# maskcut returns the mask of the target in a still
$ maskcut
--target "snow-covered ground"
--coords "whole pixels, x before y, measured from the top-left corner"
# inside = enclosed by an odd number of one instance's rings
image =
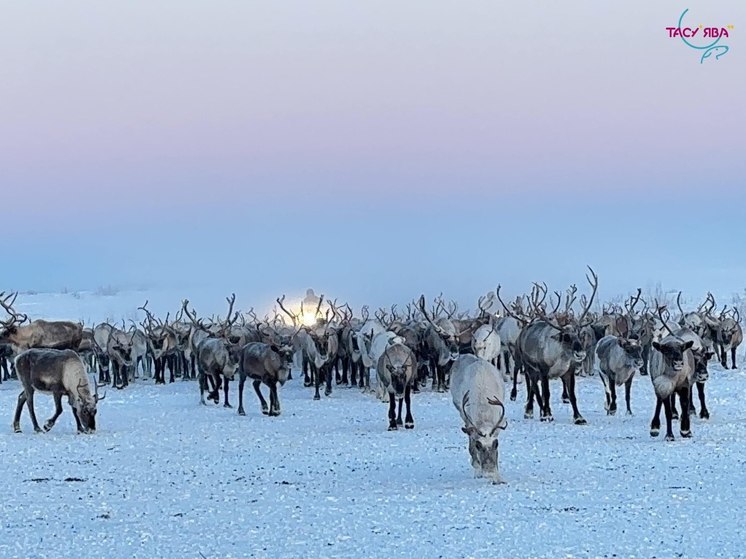
[[[77,435],[68,406],[52,432],[34,436],[25,410],[20,435],[10,429],[19,383],[0,384],[0,480],[4,488],[0,509],[0,559],[55,557],[97,558],[360,557],[528,558],[611,557],[746,557],[746,531],[742,529],[746,486],[746,371],[724,371],[715,366],[707,386],[711,421],[693,420],[694,439],[668,443],[647,433],[655,402],[648,377],[636,378],[633,389],[633,416],[605,416],[601,381],[590,378],[579,379],[579,403],[589,426],[573,426],[570,407],[559,402],[559,384],[553,386],[554,424],[523,419],[521,402],[508,403],[509,427],[501,436],[500,466],[505,486],[474,478],[459,417],[448,395],[426,392],[414,396],[415,431],[387,432],[386,406],[355,389],[336,387],[332,396],[313,402],[312,391],[293,379],[281,391],[282,417],[263,417],[250,385],[246,390],[247,417],[215,405],[200,406],[196,382],[156,386],[140,381],[124,391],[110,390],[100,408],[96,435]],[[178,306],[179,294],[134,292],[107,298],[90,294],[20,296],[19,309],[35,317],[99,320],[127,317],[147,298],[158,313]],[[50,396],[36,398],[38,417],[45,420],[54,409]],[[230,398],[237,404],[235,385]]]
[[[648,377],[637,378],[633,390],[633,416],[606,417],[600,380],[588,378],[579,380],[579,401],[589,426],[573,426],[569,406],[559,403],[558,385],[553,396],[556,421],[552,425],[524,419],[518,402],[508,404],[509,427],[501,436],[500,468],[507,484],[498,486],[473,477],[466,442],[449,395],[427,391],[414,396],[415,431],[387,432],[386,406],[354,389],[336,387],[332,396],[313,402],[312,391],[293,379],[282,390],[283,416],[275,418],[262,417],[253,391],[247,386],[247,417],[238,417],[234,409],[200,406],[195,382],[156,386],[140,382],[123,391],[111,390],[100,406],[98,433],[78,436],[68,408],[50,433],[34,435],[26,412],[22,422],[24,434],[14,434],[9,427],[19,386],[16,381],[0,385],[0,404],[6,427],[0,430],[3,493],[0,557],[217,558],[240,557],[550,557],[740,557],[744,556],[743,504],[746,499],[746,373],[717,370],[708,384],[711,421],[694,420],[694,438],[670,443],[647,435],[654,402]],[[51,397],[37,397],[40,419],[52,414]]]

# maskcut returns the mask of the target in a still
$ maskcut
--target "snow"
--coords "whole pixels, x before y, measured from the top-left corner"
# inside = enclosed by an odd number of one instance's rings
[[[473,477],[465,436],[449,395],[427,391],[413,396],[414,431],[387,432],[387,406],[353,388],[335,387],[332,396],[312,401],[313,389],[303,387],[296,374],[280,392],[283,415],[273,419],[262,415],[250,384],[244,392],[247,417],[237,416],[237,383],[231,385],[232,409],[200,405],[197,383],[180,381],[160,387],[141,380],[123,391],[110,389],[98,415],[98,431],[93,435],[76,435],[69,406],[50,433],[36,435],[24,410],[21,435],[9,428],[20,386],[15,380],[0,385],[0,409],[7,421],[0,428],[0,455],[4,492],[1,509],[0,558],[74,557],[79,558],[399,557],[446,558],[518,557],[545,558],[608,557],[642,558],[743,556],[746,537],[742,528],[743,503],[746,499],[746,370],[724,371],[713,365],[707,391],[711,420],[693,419],[693,438],[671,442],[649,436],[648,429],[655,402],[649,377],[635,378],[632,395],[633,416],[605,416],[603,384],[596,378],[579,378],[577,398],[588,426],[573,426],[570,406],[559,403],[560,383],[552,384],[553,424],[523,419],[521,386],[519,401],[507,403],[508,429],[500,435],[500,471],[507,484],[497,485]],[[35,402],[40,422],[52,415],[52,397],[38,395]]]

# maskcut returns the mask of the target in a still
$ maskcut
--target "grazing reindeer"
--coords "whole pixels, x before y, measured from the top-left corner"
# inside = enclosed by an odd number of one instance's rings
[[[596,357],[594,364],[603,383],[605,391],[605,408],[608,415],[614,415],[617,409],[616,396],[616,387],[624,385],[627,414],[632,415],[630,400],[632,383],[634,376],[643,366],[642,349],[638,340],[619,337],[610,335],[603,338],[598,342],[595,349]]]
[[[293,358],[293,348],[289,345],[278,345],[274,343],[250,342],[241,348],[238,365],[239,381],[239,402],[238,415],[245,415],[243,404],[243,391],[246,378],[252,378],[254,389],[260,401],[263,415],[278,416],[282,413],[278,393],[278,384],[283,387],[289,376]],[[261,392],[261,383],[268,387],[270,392],[270,401],[269,408]]]
[[[13,305],[18,294],[11,294],[6,297],[4,291],[0,295],[0,304],[10,317],[7,321],[0,321],[0,344],[10,344],[21,350],[32,348],[70,349],[77,350],[80,346],[83,335],[83,325],[65,321],[55,321],[35,320],[24,326],[24,322],[28,321],[27,315],[18,313],[13,310]]]
[[[387,346],[379,358],[376,366],[378,383],[389,396],[389,409],[388,413],[389,423],[388,430],[398,430],[398,425],[402,425],[402,404],[406,402],[406,415],[404,423],[405,429],[414,429],[414,421],[411,411],[411,391],[416,372],[417,360],[412,350],[403,343],[396,342]],[[396,413],[396,402],[398,398],[398,417]]]
[[[695,359],[691,349],[694,344],[693,340],[684,341],[671,332],[659,341],[654,341],[649,368],[650,376],[657,399],[656,406],[650,429],[651,436],[658,436],[660,429],[660,409],[664,407],[667,425],[666,441],[673,441],[674,437],[672,429],[672,395],[678,394],[682,405],[682,411],[680,423],[681,436],[687,438],[692,436],[690,425],[689,402],[690,391],[695,372]],[[658,305],[658,311],[664,324],[667,322],[661,316],[662,308]]]
[[[462,430],[469,438],[469,450],[476,477],[489,477],[496,483],[501,483],[498,466],[498,432],[507,428],[504,403],[504,385],[502,377],[494,366],[488,362],[467,353],[458,357],[452,366],[450,390],[453,402],[465,424]]]
[[[15,360],[16,369],[24,390],[19,395],[13,423],[14,432],[21,433],[20,420],[24,404],[27,405],[35,432],[42,432],[37,420],[34,407],[34,392],[52,393],[55,404],[55,414],[44,425],[44,432],[51,429],[62,412],[62,397],[67,396],[76,422],[78,432],[91,433],[96,430],[96,406],[106,395],[99,397],[97,391],[98,385],[93,383],[97,392],[91,393],[85,365],[77,353],[71,350],[39,349],[30,349],[21,353]]]

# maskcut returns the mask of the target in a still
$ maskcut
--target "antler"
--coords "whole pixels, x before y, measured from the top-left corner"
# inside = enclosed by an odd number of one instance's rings
[[[487,398],[487,402],[491,405],[498,406],[502,409],[502,414],[496,424],[490,432],[490,436],[493,436],[498,429],[503,430],[507,429],[507,420],[505,425],[500,425],[505,417],[506,410],[504,404],[496,397],[494,398]]]
[[[676,298],[676,303],[679,310],[682,316],[685,314],[681,306],[680,301],[682,293],[682,291],[679,291]],[[700,308],[701,310],[701,305]]]
[[[637,292],[635,296],[630,296],[629,301],[625,303],[625,308],[629,317],[633,316],[634,310],[637,304],[639,303],[642,289],[638,287]]]
[[[509,309],[505,303],[500,296],[501,285],[498,284],[496,291],[496,295],[498,300],[507,314],[520,322],[525,325],[530,321],[527,318],[519,316]]]
[[[590,272],[592,277],[589,277],[586,273],[586,278],[592,287],[592,292],[589,300],[588,301],[587,305],[584,305],[584,309],[581,315],[578,319],[578,323],[581,328],[589,325],[591,322],[584,324],[583,321],[590,309],[593,303],[593,301],[597,292],[598,282],[598,276],[590,266],[587,266]]]
[[[6,321],[0,321],[0,325],[7,329],[11,328],[14,324],[22,324],[29,319],[26,314],[21,314],[14,311],[12,307],[18,295],[18,292],[9,294],[8,296],[5,296],[5,291],[0,294],[0,306],[10,315],[10,319]]]
[[[281,298],[277,298],[276,300],[281,310],[293,321],[293,326],[297,326],[298,322],[303,322],[298,320],[298,316],[290,311],[285,307],[283,303],[285,299],[284,293]]]
[[[658,315],[664,327],[669,333],[670,335],[675,336],[674,332],[670,328],[667,323],[667,319],[663,317],[663,311],[667,309],[665,305],[660,305],[657,299],[655,299],[655,303]]]

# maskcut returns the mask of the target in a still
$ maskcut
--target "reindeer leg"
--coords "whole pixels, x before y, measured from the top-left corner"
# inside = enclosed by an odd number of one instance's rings
[[[229,402],[229,380],[230,379],[226,378],[223,380],[224,384],[224,407],[227,408],[232,408],[231,404]]]
[[[660,414],[661,408],[663,404],[663,399],[657,396],[657,400],[653,418],[651,422],[650,431],[650,436],[656,437],[659,435],[660,427]]]
[[[53,416],[45,423],[44,427],[44,431],[49,431],[54,425],[59,416],[63,413],[62,400],[62,394],[54,393],[53,395],[55,406],[55,412]]]
[[[255,391],[260,401],[262,414],[269,415],[269,409],[266,401],[261,392],[261,380],[253,380],[253,386]]]
[[[540,411],[541,409],[540,417],[541,421],[551,422],[553,419],[550,403],[550,390],[548,377],[544,374],[542,374],[541,383],[541,400]],[[538,385],[537,390],[538,392]]]
[[[689,386],[688,395],[688,399],[689,415],[696,415],[696,408],[694,404],[693,397],[693,392],[694,386],[693,384]]]
[[[678,420],[679,418],[679,414],[676,405],[676,393],[675,391],[670,395],[671,409],[672,419],[674,420]]]
[[[238,390],[239,392],[239,403],[238,414],[242,416],[246,416],[243,404],[243,391],[246,378],[247,377],[243,374],[240,375]]]
[[[667,427],[667,433],[665,439],[667,441],[674,441],[675,439],[672,430],[672,422],[673,418],[672,407],[673,393],[672,396],[667,398],[663,398],[663,403],[666,417]]]
[[[404,400],[403,398],[399,398],[398,401],[398,410],[397,421],[396,419],[397,426],[399,426],[403,425],[402,416],[402,411]]]
[[[570,403],[570,401],[568,393],[567,383],[563,376],[562,380],[563,392],[562,390],[561,402],[565,404]]]
[[[397,430],[396,413],[396,399],[394,393],[389,393],[389,410],[388,412],[389,424],[388,431]]]
[[[616,383],[610,379],[609,385],[610,399],[610,407],[608,413],[610,415],[615,415],[617,410],[616,393]]]
[[[524,419],[532,419],[534,415],[533,407],[534,405],[534,395],[533,388],[534,384],[533,380],[527,372],[525,380],[527,394],[527,398],[524,411]]]
[[[281,414],[280,403],[278,394],[277,381],[275,380],[270,383],[270,416],[278,416]]]
[[[625,396],[627,412],[627,415],[633,415],[631,409],[631,388],[634,376],[632,375],[625,384]]]
[[[680,429],[680,433],[683,438],[690,438],[692,435],[690,421],[689,405],[690,389],[689,387],[685,387],[678,390],[682,409],[681,414]]]
[[[406,414],[404,423],[405,429],[414,429],[414,420],[411,411],[411,388],[409,385],[405,387],[404,399],[406,407]]]
[[[39,433],[43,431],[42,430],[39,425],[36,416],[34,406],[34,390],[32,389],[27,392],[27,398],[26,402],[27,406],[32,422],[35,432]]]
[[[576,382],[575,373],[572,369],[567,375],[568,393],[569,391],[570,402],[573,410],[574,424],[579,425],[586,425],[587,421],[581,415],[578,408],[575,387],[576,389]],[[612,385],[613,409],[616,410],[616,395],[615,388],[611,382],[610,384]]]
[[[333,366],[331,363],[326,363],[322,368],[325,372],[325,379],[326,383],[325,396],[330,396],[332,393],[332,380],[333,374],[332,370]]]
[[[518,376],[520,369],[517,363],[517,360],[514,360],[513,370],[512,373],[513,383],[510,395],[510,400],[515,401],[517,397],[517,392]],[[506,365],[506,369],[507,371],[508,357],[508,353],[507,351],[504,353]],[[528,384],[528,375],[526,375],[526,381]]]
[[[731,347],[732,369],[736,369],[737,368],[736,363],[736,347]]]
[[[16,409],[13,422],[13,428],[15,433],[21,433],[20,422],[23,407],[26,403],[27,398],[25,390],[23,390],[18,397]]]
[[[302,358],[302,365],[304,377],[304,386],[309,388],[313,384],[311,379],[309,375],[309,370],[311,366],[308,359],[304,355]]]
[[[705,394],[704,390],[705,384],[704,382],[696,382],[701,409],[700,410],[700,419],[709,419],[710,417],[709,412],[706,406],[705,398]]]
[[[206,405],[206,403],[204,394],[207,390],[207,382],[206,375],[200,371],[198,379],[200,391],[200,401],[202,405]],[[157,368],[156,366],[156,379],[157,377]],[[156,382],[157,384],[157,379]]]
[[[82,424],[81,424],[79,416],[77,411],[75,407],[71,405],[71,407],[74,418],[76,422],[77,430],[79,433],[83,433],[84,431]]]

